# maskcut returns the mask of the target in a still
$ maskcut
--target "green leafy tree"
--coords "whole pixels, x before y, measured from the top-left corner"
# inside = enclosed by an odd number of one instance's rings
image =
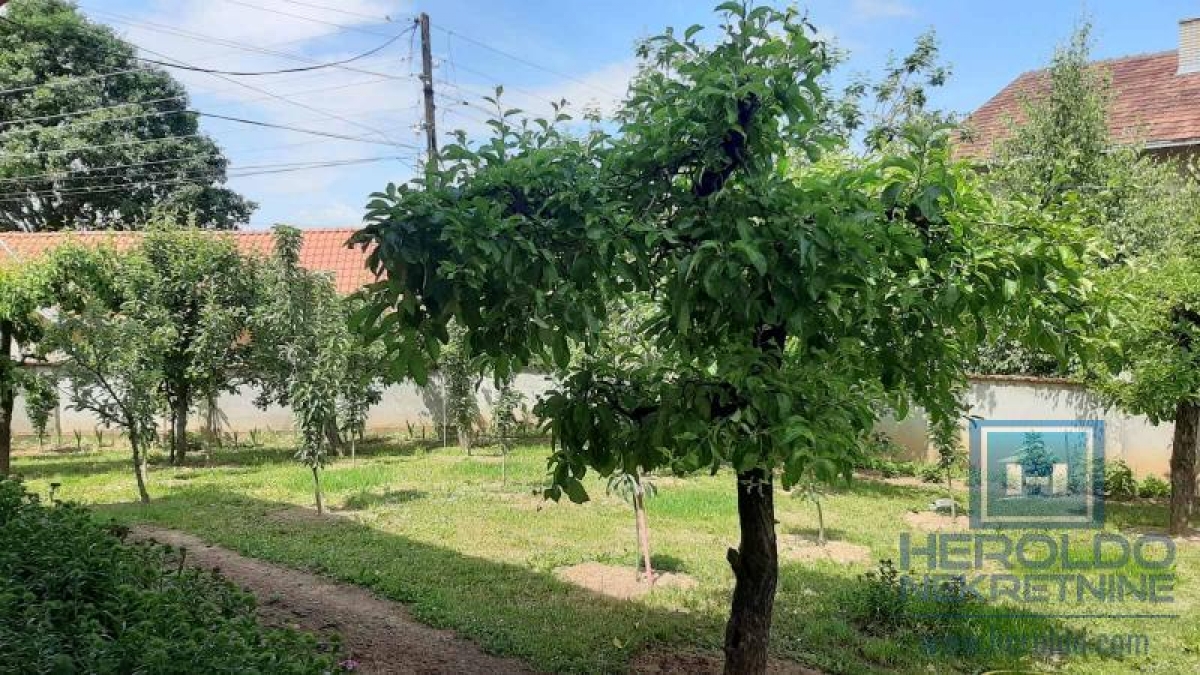
[[[350,382],[362,382],[347,377],[357,338],[351,336],[346,321],[346,311],[329,277],[303,269],[298,262],[303,237],[298,229],[280,225],[275,228],[275,250],[271,260],[263,268],[259,283],[261,297],[249,322],[253,345],[252,368],[261,393],[257,402],[263,406],[273,403],[290,407],[296,418],[301,441],[296,457],[312,471],[317,512],[324,511],[319,475],[330,453],[339,451],[339,400],[344,400]],[[356,389],[357,405],[369,397]]]
[[[1052,209],[1077,204],[1085,226],[1099,234],[1110,252],[1096,278],[1104,294],[1114,299],[1110,307],[1119,329],[1111,334],[1124,358],[1106,368],[1072,368],[1109,402],[1131,413],[1147,415],[1153,422],[1173,420],[1171,531],[1177,534],[1187,530],[1196,491],[1196,467],[1200,429],[1200,377],[1191,342],[1198,325],[1196,285],[1200,280],[1200,186],[1191,167],[1143,152],[1137,137],[1112,138],[1107,125],[1111,95],[1106,71],[1090,62],[1089,28],[1085,26],[1055,56],[1047,72],[1043,91],[1032,93],[1024,106],[1025,123],[1014,128],[1011,139],[1001,144],[997,159],[987,177],[994,189],[1003,194],[1030,194]],[[1011,349],[1006,361],[983,358],[984,369],[1003,370],[1006,364],[1045,374],[1053,360],[1044,350]]]
[[[26,413],[38,438],[39,446],[43,444],[47,435],[49,421],[51,416],[58,407],[60,403],[57,386],[59,379],[52,374],[32,374],[27,377],[23,391],[24,405]]]
[[[1195,507],[1197,454],[1200,449],[1200,251],[1193,249],[1190,255],[1168,255],[1109,270],[1103,280],[1121,300],[1114,310],[1122,321],[1121,339],[1125,360],[1118,374],[1101,373],[1095,384],[1102,393],[1125,410],[1146,415],[1152,422],[1173,421],[1174,426],[1170,467],[1172,489],[1169,514],[1169,528],[1172,535],[1182,535],[1188,532]]]
[[[171,460],[182,464],[187,450],[187,424],[189,412],[201,401],[212,399],[222,392],[234,390],[239,380],[237,373],[245,371],[247,346],[242,338],[247,328],[255,297],[255,261],[241,254],[232,239],[192,228],[181,228],[168,221],[155,221],[140,243],[139,252],[148,264],[150,273],[142,293],[142,302],[170,321],[175,339],[163,356],[162,394],[171,424]]]
[[[8,474],[10,469],[12,427],[14,403],[19,393],[39,392],[40,380],[22,367],[21,349],[32,349],[41,336],[44,322],[41,312],[48,307],[47,282],[47,265],[35,262],[30,264],[18,264],[0,268],[0,476]]]
[[[459,446],[470,456],[478,430],[480,418],[477,391],[483,377],[478,359],[474,358],[465,345],[465,331],[452,323],[449,328],[450,339],[445,347],[439,350],[438,373],[443,392],[443,415],[455,428]]]
[[[507,483],[507,458],[512,449],[513,443],[521,424],[521,419],[518,418],[518,411],[524,412],[525,395],[516,388],[513,376],[499,382],[497,398],[492,411],[496,439],[501,451],[502,485]]]
[[[69,244],[53,253],[56,318],[48,327],[39,347],[47,354],[61,355],[63,376],[70,382],[70,405],[75,409],[95,414],[104,426],[120,428],[128,437],[139,498],[145,504],[151,499],[146,487],[146,453],[157,436],[155,415],[163,409],[162,390],[166,352],[177,337],[171,317],[158,305],[145,302],[143,291],[153,281],[150,263],[137,252],[121,254],[107,248],[91,249]]]
[[[340,376],[337,409],[338,427],[349,442],[351,459],[355,458],[357,442],[364,437],[370,407],[379,403],[382,399],[383,387],[388,379],[380,373],[386,373],[387,367],[386,354],[382,343],[364,341],[361,334],[349,331],[349,322],[354,313],[361,310],[363,303],[360,296],[351,296],[343,300],[344,322],[340,328],[346,331],[345,342],[344,372]]]
[[[875,421],[876,394],[902,409],[911,400],[938,417],[957,413],[956,385],[964,379],[964,358],[996,321],[1022,327],[1021,336],[1066,353],[1066,336],[1079,336],[1097,318],[1088,313],[1084,258],[1090,253],[1071,220],[1022,203],[993,201],[971,172],[948,161],[945,134],[909,128],[882,152],[861,159],[820,156],[838,140],[826,138],[820,81],[827,59],[811,28],[793,12],[726,2],[718,8],[726,18],[716,42],[696,40],[700,26],[648,39],[638,50],[643,62],[611,136],[598,129],[583,137],[567,135],[550,119],[521,124],[508,113],[493,121],[494,136],[476,145],[451,144],[419,188],[391,186],[373,196],[358,242],[375,245],[370,261],[387,280],[375,286],[371,310],[359,317],[368,336],[381,335],[399,368],[422,381],[424,365],[447,339],[450,319],[463,323],[470,352],[488,361],[499,378],[539,357],[569,368],[572,340],[588,350],[601,341],[615,299],[634,291],[646,292],[655,309],[642,331],[666,357],[631,371],[595,365],[576,369],[536,409],[555,436],[547,496],[584,500],[587,471],[734,469],[741,542],[726,555],[736,577],[725,647],[727,673],[765,673],[778,566],[773,499],[778,475],[786,488],[810,473],[826,481],[851,473],[855,448]]]
[[[228,163],[214,141],[198,131],[198,116],[189,113],[185,88],[164,71],[138,62],[135,47],[119,39],[111,29],[86,20],[73,3],[62,0],[11,0],[0,20],[0,89],[6,90],[0,101],[0,229],[34,231],[73,229],[136,229],[154,214],[192,218],[201,227],[228,229],[246,222],[256,206],[223,186]]]

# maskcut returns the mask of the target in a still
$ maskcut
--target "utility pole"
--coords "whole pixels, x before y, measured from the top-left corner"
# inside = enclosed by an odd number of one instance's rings
[[[437,168],[437,138],[436,133],[433,65],[429,17],[427,13],[422,12],[418,18],[422,50],[422,74],[424,101],[425,128],[427,144],[427,162],[430,167]]]

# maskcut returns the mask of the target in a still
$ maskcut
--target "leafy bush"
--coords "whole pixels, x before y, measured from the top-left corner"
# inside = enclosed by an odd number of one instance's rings
[[[1172,489],[1170,484],[1157,476],[1153,475],[1149,475],[1142,481],[1137,490],[1138,496],[1142,498],[1165,498],[1171,496]]]
[[[859,577],[860,585],[854,589],[847,605],[850,609],[852,622],[863,632],[873,635],[896,635],[907,633],[923,635],[953,633],[965,628],[960,618],[972,606],[979,604],[978,597],[958,578],[928,586],[919,585],[914,579],[899,572],[890,559],[879,561],[878,568]]]
[[[1104,493],[1110,498],[1120,500],[1131,499],[1138,494],[1138,484],[1129,466],[1123,460],[1117,460],[1106,465],[1104,471]]]
[[[314,638],[289,630],[264,628],[254,620],[254,598],[219,576],[183,566],[180,552],[154,544],[127,545],[93,520],[83,507],[58,502],[47,508],[17,480],[0,479],[0,672],[19,673],[324,673],[334,670],[333,655],[320,653]]]
[[[927,464],[921,466],[918,470],[918,474],[922,481],[926,483],[942,483],[945,479],[945,473],[942,467],[937,464]]]

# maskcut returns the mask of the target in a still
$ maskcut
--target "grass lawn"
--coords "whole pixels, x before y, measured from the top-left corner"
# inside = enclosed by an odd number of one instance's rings
[[[604,481],[593,476],[587,485],[593,500],[585,505],[544,503],[536,493],[544,481],[546,446],[521,447],[508,459],[507,484],[502,486],[498,457],[468,457],[455,448],[426,450],[393,439],[367,444],[356,461],[336,458],[323,474],[326,502],[334,513],[319,519],[312,510],[311,474],[292,460],[286,437],[278,437],[258,449],[218,450],[209,458],[194,457],[192,466],[173,468],[155,454],[149,476],[150,506],[137,505],[127,453],[118,449],[79,453],[18,453],[12,465],[42,495],[52,482],[62,483],[57,496],[94,505],[99,515],[127,523],[146,522],[183,530],[246,554],[356,583],[408,604],[421,622],[458,631],[494,653],[517,656],[543,671],[620,672],[645,648],[718,652],[733,580],[723,555],[737,540],[733,474],[658,479],[658,495],[648,505],[655,562],[661,569],[689,574],[700,582],[694,589],[661,588],[638,600],[612,600],[557,580],[554,568],[590,561],[633,566],[636,554],[632,509],[617,498],[605,496]],[[1200,671],[1200,624],[1197,613],[1200,544],[1179,545],[1175,602],[1169,606],[1073,604],[1069,613],[1171,612],[1181,619],[1034,619],[1033,630],[1085,629],[1094,634],[1139,634],[1149,637],[1149,654],[1118,657],[1036,654],[1015,647],[1008,656],[947,656],[929,653],[915,633],[860,632],[848,610],[865,586],[859,577],[875,565],[782,560],[772,644],[775,655],[832,673],[909,673],[980,672],[991,668],[1016,667],[1074,673],[1179,673]],[[824,511],[830,537],[868,547],[874,559],[898,557],[898,533],[911,530],[902,517],[942,495],[934,486],[905,487],[862,480],[825,498]],[[816,517],[811,503],[780,492],[776,500],[780,536],[814,532]],[[1109,506],[1109,528],[1165,523],[1164,507],[1143,504]],[[1014,621],[968,618],[969,628],[977,636]]]

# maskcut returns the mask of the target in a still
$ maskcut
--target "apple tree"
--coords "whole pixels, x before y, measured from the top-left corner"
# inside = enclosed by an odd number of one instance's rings
[[[956,397],[967,359],[995,322],[1054,354],[1064,354],[1075,337],[1083,344],[1093,318],[1085,272],[1090,249],[1069,214],[991,198],[970,169],[949,161],[944,130],[907,127],[887,146],[863,158],[821,157],[829,146],[821,77],[829,60],[812,27],[793,11],[726,2],[717,39],[701,42],[699,26],[650,38],[637,49],[642,65],[611,130],[599,125],[580,136],[562,127],[569,115],[520,123],[514,110],[501,113],[488,140],[449,144],[418,186],[390,186],[372,196],[357,244],[373,246],[369,263],[382,280],[369,287],[370,303],[356,318],[367,337],[381,337],[396,369],[423,381],[454,320],[466,329],[465,346],[499,377],[544,358],[572,370],[537,407],[555,437],[547,496],[587,500],[583,479],[589,471],[733,469],[741,541],[726,554],[736,579],[725,640],[726,673],[765,673],[778,567],[773,498],[777,480],[787,487],[809,474],[828,480],[850,474],[855,449],[875,420],[880,398],[901,410],[915,402],[936,418],[959,414]],[[644,292],[655,307],[640,329],[664,357],[631,371],[594,361],[571,366],[572,344],[586,351],[599,345],[615,299]]]

